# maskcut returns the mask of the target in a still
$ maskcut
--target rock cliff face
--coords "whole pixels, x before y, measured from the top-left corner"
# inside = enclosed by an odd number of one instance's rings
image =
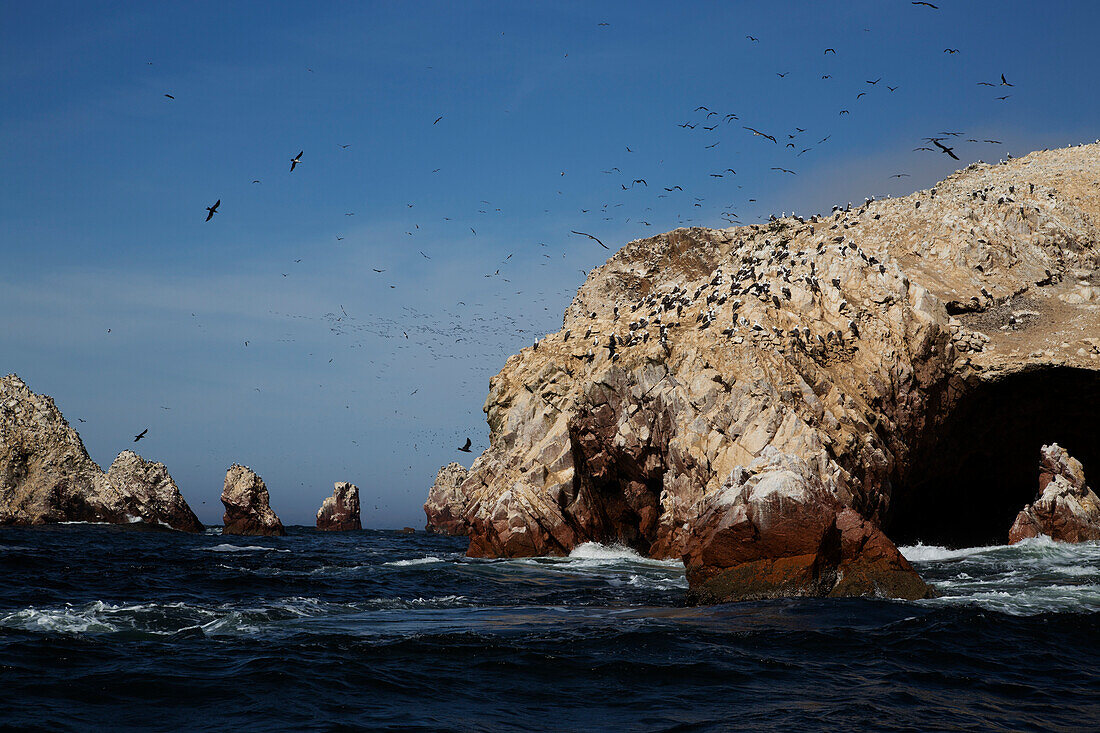
[[[165,526],[179,530],[197,532],[204,529],[184,500],[163,464],[148,462],[129,450],[120,453],[106,474],[91,460],[78,434],[66,421],[50,397],[35,394],[15,374],[0,378],[0,524],[35,525],[74,521],[126,524],[145,523]]]
[[[1100,145],[1034,153],[1001,165],[973,164],[926,191],[803,219],[795,216],[732,229],[683,229],[628,244],[590,274],[566,312],[562,329],[510,358],[491,384],[485,405],[491,442],[456,488],[457,470],[433,487],[426,509],[431,526],[469,535],[471,556],[564,554],[583,541],[622,542],[651,557],[684,557],[694,592],[710,600],[805,594],[921,595],[927,591],[889,539],[963,545],[997,541],[1019,508],[1033,496],[1028,455],[1063,434],[1100,452],[1093,425],[1100,403]]]
[[[362,529],[360,514],[359,490],[357,486],[347,482],[335,482],[333,496],[326,498],[317,512],[316,525],[318,529],[329,531],[345,531]]]
[[[1057,444],[1042,447],[1039,487],[1039,494],[1035,501],[1020,511],[1009,532],[1009,543],[1013,544],[1024,539],[1045,535],[1057,541],[1072,542],[1100,540],[1100,498],[1087,486],[1083,465]]]
[[[221,499],[225,509],[223,520],[223,535],[245,535],[284,536],[286,532],[281,522],[270,506],[270,499],[268,490],[262,479],[247,467],[235,464],[227,471]]]

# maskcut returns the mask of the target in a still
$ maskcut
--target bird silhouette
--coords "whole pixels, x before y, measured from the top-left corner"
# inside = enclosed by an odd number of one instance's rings
[[[295,157],[291,159],[291,164],[290,171],[292,172],[295,168],[301,161],[301,158],[304,152],[305,151],[300,151]]]
[[[220,204],[220,198],[211,206],[206,208],[208,214],[205,220],[207,223],[212,219],[218,208]]]
[[[139,441],[145,437],[148,431],[148,428],[147,428],[135,436],[134,441],[135,443]]]
[[[459,451],[469,453],[471,452],[471,439],[467,438],[464,445],[458,448]]]

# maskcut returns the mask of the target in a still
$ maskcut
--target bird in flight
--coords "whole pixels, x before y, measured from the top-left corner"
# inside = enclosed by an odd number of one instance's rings
[[[759,38],[750,35],[746,35],[746,38],[753,42],[758,42]]]
[[[945,48],[943,53],[951,54],[955,54],[959,53],[959,49],[955,49]]]
[[[836,53],[835,49],[831,48],[826,48],[823,55],[826,55],[831,52],[835,55]]]
[[[756,136],[760,136],[770,140],[777,145],[777,140],[772,136],[764,133],[753,128],[747,126],[743,126],[743,128],[752,132]]]
[[[873,85],[877,84],[880,80],[881,82],[881,77],[877,79],[872,81],[870,80],[866,80],[866,83]]]
[[[147,432],[148,432],[148,428],[147,428],[135,436],[134,441],[135,443],[139,441],[146,436]]]
[[[1003,73],[1001,75],[1001,85],[1004,86],[1015,86],[1012,84],[1007,82],[1007,81]]]
[[[603,242],[596,237],[590,234],[573,230],[569,230],[574,234],[587,237],[595,241],[599,244],[606,249],[610,249]]]
[[[220,198],[211,206],[206,208],[208,214],[205,220],[207,223],[212,219],[218,208],[220,204]]]
[[[919,6],[926,6],[930,8],[938,10],[938,6],[930,3],[921,1],[913,0],[911,4]]]
[[[648,187],[648,186],[647,182],[643,179],[634,179],[632,183],[632,188],[634,184],[640,183]]]
[[[1007,95],[995,98],[996,100],[1001,101],[1007,100],[1012,95]]]
[[[443,119],[444,115],[440,115],[440,116],[436,118],[433,122],[433,125],[437,124],[439,121]]]
[[[960,160],[954,153],[952,148],[947,147],[943,145],[936,139],[929,140],[944,153],[948,155],[955,160]]]
[[[163,96],[173,100],[176,98],[172,95],[167,93]]]
[[[471,439],[467,438],[464,445],[458,448],[458,450],[463,452],[470,453],[471,451]]]
[[[291,166],[290,170],[291,172],[295,169],[296,165],[301,162],[301,158],[304,152],[305,151],[300,151],[295,157],[291,159]]]
[[[346,149],[350,147],[350,144],[338,144],[338,148],[339,147],[342,149]]]
[[[993,87],[997,85],[987,82],[978,82],[977,85]]]
[[[782,172],[787,173],[792,175],[796,175],[795,172],[784,168],[776,167],[772,167],[771,169],[773,170]]]
[[[901,173],[899,174],[895,174],[890,177],[893,178],[909,177],[909,174]]]
[[[893,87],[889,87],[891,86],[887,85],[887,89],[891,92],[892,92],[896,91],[899,87],[897,86]]]

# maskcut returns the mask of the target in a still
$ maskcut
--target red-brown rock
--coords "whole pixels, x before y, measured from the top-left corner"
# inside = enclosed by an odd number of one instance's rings
[[[1082,464],[1056,443],[1042,447],[1038,496],[1032,504],[1025,506],[1017,516],[1009,532],[1009,543],[1013,544],[1024,539],[1045,535],[1056,541],[1073,542],[1100,540],[1100,499],[1087,485]]]
[[[360,513],[359,488],[353,484],[346,482],[335,482],[333,496],[326,498],[317,512],[316,525],[319,530],[330,531],[345,531],[362,529]]]
[[[285,536],[286,531],[281,522],[270,506],[270,499],[268,490],[262,479],[247,467],[235,464],[227,471],[221,500],[225,508],[223,535]]]
[[[693,601],[707,603],[795,596],[878,596],[913,599],[929,597],[932,592],[881,530],[839,502],[802,459],[782,454],[770,447],[746,469],[737,470],[728,478],[693,531],[684,559]]]

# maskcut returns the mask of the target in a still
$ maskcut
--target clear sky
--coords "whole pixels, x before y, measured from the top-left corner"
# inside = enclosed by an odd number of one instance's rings
[[[308,524],[337,479],[361,486],[366,527],[423,526],[422,502],[440,464],[470,457],[455,450],[468,435],[481,450],[489,438],[482,407],[489,381],[510,354],[560,327],[562,313],[588,270],[610,254],[570,229],[593,233],[612,247],[681,226],[757,222],[771,213],[827,211],[832,204],[923,189],[970,162],[1093,140],[1100,136],[1099,2],[936,2],[937,10],[902,0],[828,2],[112,3],[0,1],[0,373],[18,372],[35,391],[51,395],[104,467],[146,427],[139,453],[165,463],[202,521],[220,523],[224,470],[238,461],[264,477],[283,522]],[[961,161],[915,149],[947,131]],[[778,141],[755,137],[741,126],[754,126]],[[205,207],[222,203],[208,224]]]

